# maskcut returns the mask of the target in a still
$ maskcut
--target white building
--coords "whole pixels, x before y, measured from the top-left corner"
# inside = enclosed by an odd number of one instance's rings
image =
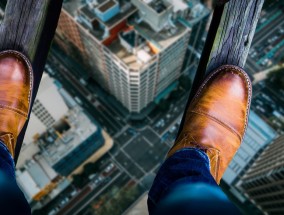
[[[33,142],[34,137],[46,131],[46,129],[51,127],[54,123],[60,119],[68,112],[68,108],[61,95],[59,92],[58,88],[55,84],[53,79],[49,77],[46,73],[44,73],[40,84],[39,88],[32,110],[30,118],[28,127],[25,135],[24,142],[25,144],[29,144]]]
[[[59,176],[45,160],[42,156],[36,155],[34,158],[25,163],[26,164],[16,171],[16,176],[17,182],[24,194],[28,202],[37,201],[39,206],[45,202],[49,201],[58,195],[64,189],[71,183],[65,179]]]
[[[103,87],[114,96],[133,114],[139,113],[146,107],[153,102],[158,102],[169,94],[176,87],[178,78],[182,75],[183,65],[192,31],[194,27],[201,19],[192,16],[192,5],[184,0],[172,1],[174,0],[157,0],[105,1],[90,1],[94,4],[86,4],[82,3],[79,10],[74,10],[71,2],[64,3],[55,39],[58,44],[71,55],[75,51],[68,51],[68,44],[71,44],[78,49],[83,58],[91,67],[89,77],[93,78]],[[195,32],[195,37],[199,39],[204,31]],[[203,12],[208,16],[209,12],[205,7]],[[97,9],[100,9],[102,13],[98,17]]]
[[[17,167],[21,167],[25,165],[25,162],[31,159],[33,155],[37,154],[40,150],[38,146],[34,142],[34,138],[45,132],[49,128],[56,122],[62,118],[67,114],[69,109],[65,102],[65,96],[66,92],[62,89],[58,89],[58,86],[55,85],[54,80],[45,73],[43,73],[42,79],[39,88],[36,99],[34,103],[30,117],[29,123],[27,129],[19,158],[17,163]],[[62,95],[63,91],[65,94]]]

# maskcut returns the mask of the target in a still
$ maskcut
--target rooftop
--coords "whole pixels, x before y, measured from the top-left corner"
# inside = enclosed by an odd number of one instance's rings
[[[154,0],[156,1],[151,1],[148,5],[159,14],[163,12],[169,8],[169,4],[166,3],[168,2],[161,0]]]
[[[110,0],[100,6],[98,8],[99,11],[104,12],[111,8],[118,3],[112,0]]]
[[[131,1],[120,1],[110,0],[106,1],[88,0],[88,4],[81,4],[78,8],[76,18],[79,23],[97,39],[107,46],[109,50],[123,62],[129,69],[136,70],[142,69],[145,65],[149,65],[153,60],[156,54],[168,47],[189,31],[194,24],[194,19],[208,13],[200,2],[196,0],[189,1],[181,0],[139,0],[142,1],[159,14],[166,10],[168,11],[172,9],[176,13],[179,11],[186,11],[180,20],[170,20],[165,23],[165,27],[157,33],[152,29],[149,23],[139,16],[138,9]],[[96,11],[106,12],[109,8],[114,8],[115,4],[119,4],[119,10],[109,14],[111,18],[105,20],[104,22],[105,17],[99,15]],[[69,0],[75,4],[78,0]],[[133,30],[129,33],[124,31],[129,31],[129,28]],[[128,21],[124,23],[123,21]]]
[[[129,20],[129,21],[139,33],[142,36],[148,41],[154,45],[157,48],[161,50],[168,47],[170,45],[183,35],[185,33],[189,31],[189,29],[185,27],[185,26],[178,22],[176,22],[174,27],[165,27],[162,31],[158,32],[153,31],[151,27],[146,23],[144,22],[139,23],[135,22],[132,18],[132,20]]]
[[[69,14],[74,17],[76,15],[77,11],[82,5],[82,1],[80,0],[66,0],[68,1],[64,1],[63,6],[63,8],[67,11],[68,11]]]
[[[103,10],[107,9],[104,7],[111,7],[118,3],[114,1],[111,0],[106,3],[96,7],[95,6],[91,6],[86,4],[81,6],[77,13],[76,18],[85,28],[87,30],[94,36],[99,40],[101,41],[107,38],[108,34],[107,35],[106,31],[111,29],[124,20],[125,20],[130,16],[138,10],[131,4],[126,2],[125,2],[120,5],[120,11],[117,13],[111,13],[111,18],[110,18],[106,21],[102,20],[101,17],[97,16],[95,12],[95,7],[99,10]]]
[[[135,70],[139,70],[153,62],[153,57],[161,51],[176,41],[187,32],[190,30],[185,27],[179,23],[177,23],[176,28],[165,29],[158,33],[153,31],[149,25],[143,22],[138,24],[129,20],[130,24],[134,27],[134,31],[126,35],[122,36],[122,39],[126,40],[130,47],[128,48],[122,43],[120,39],[114,40],[108,47],[111,51],[127,65],[130,69]],[[132,47],[136,51],[131,51]]]
[[[54,165],[56,163],[60,160],[89,137],[98,130],[97,129],[96,125],[91,122],[89,118],[85,115],[79,107],[70,110],[67,116],[56,124],[50,129],[44,133],[38,138],[37,142],[43,153],[43,155],[50,165]]]
[[[25,165],[20,168],[16,171],[17,181],[21,187],[24,192],[26,197],[29,202],[38,194],[42,191],[50,184],[55,181],[58,177],[57,173],[53,170],[51,166],[49,166],[43,158],[38,155],[31,159],[26,162]]]
[[[136,53],[134,54],[133,52],[129,51],[120,43],[119,39],[117,39],[112,42],[108,47],[112,52],[113,53],[127,65],[130,69],[135,70],[140,70],[144,66],[149,63],[153,62],[152,58],[154,54],[151,50],[150,46],[147,44],[142,45],[137,48],[136,49]]]
[[[189,27],[191,27],[205,17],[210,15],[210,10],[198,1],[196,0],[191,0],[191,1],[187,3],[187,5],[189,8],[189,12],[187,16],[179,19],[183,24]],[[178,7],[183,7],[182,5],[182,1],[183,3],[186,1],[180,0],[176,0],[178,1],[174,3],[176,9],[180,8]],[[169,0],[172,1],[177,1],[175,0]],[[177,3],[180,2],[179,4]]]

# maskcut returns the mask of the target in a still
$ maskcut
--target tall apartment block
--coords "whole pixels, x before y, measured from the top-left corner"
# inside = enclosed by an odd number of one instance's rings
[[[225,189],[235,196],[238,200],[244,204],[248,201],[246,197],[237,189],[237,185],[241,178],[248,170],[254,162],[258,157],[263,149],[273,141],[277,136],[276,131],[272,128],[262,119],[254,111],[250,111],[249,119],[249,123],[242,143],[240,147],[225,172],[222,178],[223,185]]]
[[[191,35],[192,28],[196,14],[196,10],[193,10],[197,5],[208,12],[198,1],[184,0],[133,0],[129,1],[107,0],[87,0],[84,5],[78,0],[65,2],[60,18],[56,36],[56,42],[62,48],[71,55],[79,53],[90,68],[89,76],[93,78],[104,88],[113,95],[132,113],[139,113],[144,108],[151,103],[159,100],[167,95],[171,90],[175,88],[177,81],[181,74],[189,41],[192,40]]]
[[[223,176],[223,181],[231,187],[239,181],[241,177],[248,169],[259,155],[260,151],[273,141],[277,136],[276,131],[272,128],[262,119],[254,111],[250,111],[249,119],[249,123],[242,143],[239,149],[230,164]]]
[[[262,153],[242,178],[238,185],[239,189],[261,210],[266,214],[274,214],[284,214],[284,153],[283,155],[284,147],[284,136],[282,135],[270,144]]]

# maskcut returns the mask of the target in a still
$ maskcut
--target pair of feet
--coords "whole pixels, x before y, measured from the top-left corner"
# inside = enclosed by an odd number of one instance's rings
[[[169,151],[168,156],[184,148],[198,148],[206,152],[210,161],[211,174],[215,179],[218,184],[224,172],[240,145],[244,135],[248,121],[248,117],[251,95],[251,84],[248,76],[243,70],[238,67],[226,65],[219,68],[215,71],[205,80],[187,109],[185,119],[180,133],[174,145]],[[17,138],[23,127],[27,119],[30,110],[33,76],[31,65],[29,61],[23,54],[13,51],[5,51],[0,53],[0,139],[8,148],[12,156],[14,156]]]

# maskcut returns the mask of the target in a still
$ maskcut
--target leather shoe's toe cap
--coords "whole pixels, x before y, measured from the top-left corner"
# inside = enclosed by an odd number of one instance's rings
[[[248,76],[240,67],[226,65],[221,67],[211,74],[203,84],[194,98],[190,108],[193,112],[197,112],[205,115],[222,124],[232,131],[236,133],[242,139],[246,129],[251,96],[251,85],[250,80]]]
[[[0,53],[0,104],[3,108],[7,108],[12,110],[23,115],[27,116],[29,110],[31,93],[32,83],[32,76],[30,63],[28,61],[23,55],[17,52],[13,51],[5,51]]]

